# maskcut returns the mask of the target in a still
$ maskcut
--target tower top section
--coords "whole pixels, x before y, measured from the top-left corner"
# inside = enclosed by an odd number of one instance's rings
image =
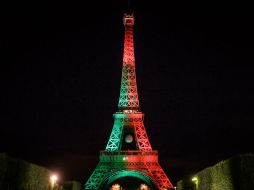
[[[133,26],[134,24],[135,19],[134,18],[133,14],[124,14],[123,20],[123,24],[126,26]]]
[[[123,21],[123,23],[125,27],[124,42],[123,61],[122,74],[121,85],[119,101],[118,106],[119,111],[138,111],[139,109],[139,103],[137,87],[136,78],[135,64],[134,47],[133,32],[134,18],[133,14],[124,14]]]

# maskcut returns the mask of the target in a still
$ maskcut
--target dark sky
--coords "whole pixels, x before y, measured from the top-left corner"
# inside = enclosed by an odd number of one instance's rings
[[[45,166],[60,173],[62,179],[74,179],[85,182],[98,162],[99,150],[104,150],[113,125],[112,115],[117,109],[121,74],[124,27],[121,20],[126,2],[122,0],[109,0],[111,1],[55,2],[21,2],[17,4],[11,2],[3,6],[4,10],[1,23],[1,32],[0,83],[1,87],[0,100],[0,152],[5,152],[12,156]],[[224,4],[213,2],[202,4],[197,4],[169,1],[149,1],[142,0],[133,2],[136,20],[135,31],[135,47],[137,78],[141,109],[145,114],[145,124],[149,138],[153,148],[159,150],[159,161],[174,184],[184,176],[237,154],[254,152],[253,137],[254,76],[253,35],[253,22],[250,5],[236,4]]]

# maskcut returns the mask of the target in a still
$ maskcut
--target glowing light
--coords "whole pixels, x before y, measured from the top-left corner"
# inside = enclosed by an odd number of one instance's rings
[[[127,143],[131,143],[133,140],[133,136],[131,135],[126,135],[125,138],[125,142]]]
[[[52,188],[54,187],[58,179],[58,176],[54,174],[55,175],[51,175],[50,177],[50,181]]]
[[[141,184],[140,189],[141,190],[149,190],[148,186],[145,184]]]
[[[196,177],[194,177],[190,180],[196,184],[198,183],[198,178]]]
[[[114,184],[113,186],[112,184],[111,190],[121,190],[121,186],[118,184]]]

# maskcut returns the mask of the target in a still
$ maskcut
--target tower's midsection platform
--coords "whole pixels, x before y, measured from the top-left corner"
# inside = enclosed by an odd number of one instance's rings
[[[138,162],[158,162],[158,151],[154,150],[152,151],[118,151],[112,152],[104,151],[100,151],[100,161],[103,162],[133,162],[131,163]]]

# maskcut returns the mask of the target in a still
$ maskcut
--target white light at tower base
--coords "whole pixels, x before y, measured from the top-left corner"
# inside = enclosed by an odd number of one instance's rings
[[[112,185],[113,186],[109,189],[114,190],[121,190],[121,186],[119,184],[116,184]]]
[[[141,184],[140,189],[141,190],[149,190],[148,186],[145,184]]]

